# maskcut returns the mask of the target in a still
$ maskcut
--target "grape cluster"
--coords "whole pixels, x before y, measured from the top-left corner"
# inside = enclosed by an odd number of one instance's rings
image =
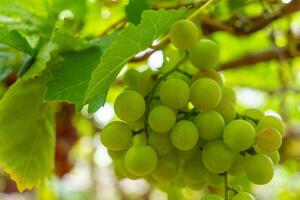
[[[134,70],[129,70],[124,78],[128,88],[117,97],[114,103],[114,109],[117,116],[121,121],[113,121],[103,129],[100,136],[103,144],[107,147],[109,154],[114,161],[114,168],[116,176],[121,179],[126,177],[132,179],[144,178],[157,187],[162,189],[167,186],[179,188],[188,187],[198,190],[202,189],[206,186],[220,187],[224,182],[224,177],[247,176],[249,180],[256,184],[266,184],[272,179],[274,172],[274,165],[279,162],[279,150],[284,132],[284,125],[279,118],[272,116],[266,116],[260,111],[256,109],[248,109],[241,113],[237,113],[235,105],[236,101],[234,90],[224,85],[222,77],[215,70],[220,52],[218,45],[213,41],[206,39],[199,39],[200,35],[197,26],[188,20],[181,20],[174,24],[170,32],[170,40],[177,48],[189,51],[188,59],[199,71],[190,77],[178,78],[172,73],[163,74],[149,70],[142,72]],[[253,200],[254,198],[251,194],[227,187],[235,192],[231,200]],[[222,200],[220,196],[213,194],[208,194],[201,200]]]

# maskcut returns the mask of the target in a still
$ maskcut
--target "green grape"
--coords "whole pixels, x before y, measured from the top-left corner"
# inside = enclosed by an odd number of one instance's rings
[[[209,110],[214,108],[220,103],[222,95],[222,91],[220,86],[219,86],[217,82],[209,78],[200,78],[192,84],[191,89],[190,101],[197,109],[204,110]]]
[[[125,91],[118,96],[115,101],[114,105],[114,109],[117,116],[122,120],[129,122],[133,122],[139,120],[143,115],[145,111],[145,102],[143,96],[138,93],[138,92],[130,90],[126,91]]]
[[[123,176],[128,178],[131,179],[136,180],[134,179],[138,179],[141,177],[132,174],[132,173],[129,172],[125,166],[125,162],[124,161],[126,153],[125,153],[121,156],[123,157],[115,162],[116,166]]]
[[[245,171],[247,176],[252,182],[256,184],[261,185],[265,184],[271,181],[273,177],[274,173],[274,168],[272,160],[267,156],[263,154],[257,154],[255,155],[250,157],[247,161],[246,168],[245,166]]]
[[[144,97],[148,95],[151,90],[152,90],[154,86],[156,81],[154,77],[155,77],[155,72],[151,71],[153,70],[148,69],[148,70],[143,71],[140,76],[138,82],[137,87],[137,91]]]
[[[223,80],[220,74],[214,70],[208,69],[202,69],[204,70],[199,70],[199,72],[195,74],[192,78],[192,80],[193,82],[201,78],[208,78],[212,79],[217,82],[220,86],[222,89],[223,87]]]
[[[236,98],[235,93],[233,89],[227,86],[224,86],[223,89],[222,95],[222,99],[225,99],[233,103],[234,105],[236,101]]]
[[[217,195],[213,194],[209,194],[204,196],[200,199],[203,200],[223,200],[223,198]]]
[[[277,165],[279,163],[280,159],[280,155],[278,151],[268,152],[264,151],[257,146],[255,146],[255,151],[258,153],[267,155],[273,162],[274,165]]]
[[[257,109],[251,108],[249,109],[244,110],[241,114],[251,118],[252,119],[259,120],[264,116],[263,112]]]
[[[213,41],[206,39],[201,39],[195,43],[191,49],[190,53],[189,58],[192,64],[196,67],[200,69],[211,68],[215,68],[217,63],[218,63],[220,54],[220,49],[218,45]]]
[[[158,154],[162,155],[163,154],[169,153],[173,147],[173,146],[171,142],[169,134],[166,133],[166,134],[157,133],[153,131],[149,131],[148,142],[148,143],[157,153]]]
[[[242,176],[231,176],[229,179],[229,185],[233,188],[239,192],[244,191],[252,191],[253,189],[253,184],[246,175]]]
[[[214,111],[205,111],[207,112],[200,113],[195,117],[194,122],[196,125],[199,131],[200,138],[204,139],[205,140],[211,140],[216,139],[221,137],[224,129],[225,125],[224,119],[222,117],[218,112]]]
[[[129,86],[129,88],[133,90],[138,91],[139,79],[141,75],[141,73],[134,69],[129,69],[126,73],[124,78],[125,84]]]
[[[223,187],[224,185],[224,176],[218,174],[212,173],[208,171],[206,177],[206,181],[209,186],[216,187],[216,188]]]
[[[155,132],[162,133],[168,132],[174,125],[176,121],[176,115],[174,111],[170,108],[166,106],[158,106],[154,108],[153,108],[149,114],[148,121],[149,125]]]
[[[280,133],[276,129],[272,128],[267,128],[263,129],[257,133],[257,137],[256,144],[264,151],[269,152],[273,152],[277,150],[278,150],[281,145],[282,141],[282,137]]]
[[[128,122],[129,127],[133,130],[139,130],[144,128],[145,119],[145,115],[144,114],[141,118],[136,121],[132,122]]]
[[[142,132],[133,136],[133,145],[140,144],[146,144],[147,142],[147,136],[145,132]]]
[[[185,49],[190,49],[199,38],[199,31],[197,27],[192,21],[188,20],[180,20],[176,22],[172,25],[172,26],[169,33],[171,43],[175,45],[177,48],[187,50]]]
[[[233,176],[243,176],[245,173],[245,168],[246,158],[243,156],[239,154],[238,155],[237,153],[236,158],[233,164],[229,170],[228,171],[229,174]]]
[[[124,153],[124,151],[113,151],[108,149],[107,151],[109,155],[112,160],[117,160],[121,158]]]
[[[254,196],[251,194],[247,192],[241,192],[239,193],[232,198],[232,200],[255,200]]]
[[[117,179],[120,180],[124,178],[125,178],[125,177],[121,171],[119,167],[120,166],[116,164],[118,163],[114,163],[113,168],[114,166],[114,173]]]
[[[233,103],[232,102],[225,99],[222,99],[218,106],[215,109],[223,118],[226,124],[227,124],[235,119],[236,115],[236,109]]]
[[[197,144],[190,150],[184,151],[183,151],[176,148],[174,150],[177,156],[178,154],[179,158],[179,159],[183,160],[187,160],[188,159],[196,152],[198,147]]]
[[[178,173],[178,160],[174,154],[169,154],[162,156],[158,157],[158,160],[157,165],[153,172],[152,173],[152,177],[156,180],[160,182],[164,181],[168,181],[174,178],[175,178]]]
[[[222,140],[214,140],[206,143],[203,148],[202,156],[203,162],[205,166],[210,172],[215,173],[222,173],[230,169],[235,159],[235,153],[228,148]]]
[[[152,173],[155,168],[157,164],[157,157],[156,153],[153,148],[147,145],[144,145],[140,144],[138,145],[134,145],[126,152],[124,161],[126,169],[133,175],[143,177],[148,175]]]
[[[176,78],[172,79],[168,79],[167,81],[163,82],[160,88],[160,98],[163,103],[168,106],[169,106],[174,109],[178,109],[183,107],[188,103],[190,94],[190,89],[188,84],[184,81],[180,79],[174,79]]]
[[[193,154],[193,156],[185,161],[183,167],[183,172],[188,182],[197,183],[202,182],[205,180],[207,171],[203,163],[202,158],[202,157],[200,149]]]
[[[262,117],[257,125],[257,129],[256,127],[257,132],[260,131],[265,128],[273,128],[279,131],[282,136],[284,135],[285,129],[283,122],[278,118],[274,116],[266,116]]]
[[[101,142],[110,150],[115,151],[120,151],[124,150],[128,148],[132,140],[132,133],[129,127],[126,123],[118,121],[114,121],[116,122],[112,122],[106,126],[104,128],[101,132],[100,135]]]
[[[180,188],[174,187],[169,187],[167,193],[167,199],[170,200],[182,200],[184,199],[183,194]]]
[[[187,181],[186,184],[186,186],[194,190],[201,190],[205,188],[206,186],[206,182],[204,179],[203,181],[197,182],[191,182]]]
[[[248,122],[244,120],[239,119],[231,122],[225,127],[223,135],[224,141],[227,146],[231,149],[235,151],[242,151],[246,150],[252,146],[254,144],[256,135],[254,127]]]
[[[189,121],[185,120],[182,120],[176,123],[171,131],[171,140],[173,144],[177,149],[185,151],[192,149],[197,143],[199,136],[198,130],[196,126],[196,125]]]

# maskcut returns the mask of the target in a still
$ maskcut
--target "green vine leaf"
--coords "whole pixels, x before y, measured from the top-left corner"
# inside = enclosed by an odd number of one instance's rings
[[[46,177],[50,175],[54,165],[54,143],[55,139],[54,128],[54,118],[53,109],[50,109],[49,104],[44,103],[42,97],[44,90],[44,82],[40,77],[29,81],[20,78],[5,94],[0,103],[0,147],[0,165],[16,182],[19,190],[30,189],[41,184]]]
[[[149,0],[130,0],[128,5],[125,8],[126,14],[128,21],[136,25],[139,24],[140,20],[141,20],[141,16],[144,10],[150,9],[150,4]]]
[[[149,47],[155,39],[167,32],[173,23],[182,18],[186,12],[186,8],[182,8],[177,10],[164,10],[162,9],[157,11],[151,10],[144,11],[142,15],[142,19],[140,24],[136,26],[131,24],[121,32],[108,50],[103,55],[97,68],[93,71],[89,86],[85,95],[85,103],[89,104],[89,112],[94,112],[105,103],[108,90],[110,86],[122,68],[133,56]]]

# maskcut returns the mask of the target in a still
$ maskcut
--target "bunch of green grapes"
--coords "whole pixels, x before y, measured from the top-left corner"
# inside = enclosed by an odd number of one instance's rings
[[[265,116],[261,111],[254,109],[248,109],[241,113],[237,113],[235,93],[230,87],[224,85],[222,77],[215,71],[218,61],[220,50],[216,43],[207,39],[200,39],[198,28],[192,21],[182,20],[174,24],[170,31],[170,42],[178,48],[189,52],[188,60],[199,70],[187,78],[187,76],[178,77],[174,75],[175,70],[165,74],[148,70],[141,72],[134,70],[129,70],[125,76],[126,89],[115,99],[114,106],[115,113],[120,121],[113,121],[104,128],[100,135],[102,144],[106,146],[109,154],[114,162],[115,175],[120,179],[126,178],[133,179],[145,178],[151,184],[173,196],[174,188],[182,188],[187,187],[197,190],[201,190],[207,186],[214,187],[223,187],[227,185],[228,178],[244,176],[255,184],[265,184],[272,180],[274,173],[274,165],[278,163],[280,158],[278,153],[284,132],[284,125],[279,118],[272,116]],[[255,198],[250,194],[229,184],[225,190],[230,191],[232,200],[251,200]],[[222,200],[223,198],[216,194],[208,194],[201,200]]]

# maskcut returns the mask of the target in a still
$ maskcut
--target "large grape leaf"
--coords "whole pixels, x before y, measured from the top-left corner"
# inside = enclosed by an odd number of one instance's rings
[[[54,143],[55,139],[54,128],[54,115],[50,108],[49,104],[44,103],[42,97],[44,90],[44,83],[41,78],[36,78],[29,81],[20,78],[14,85],[9,88],[0,102],[0,165],[16,182],[19,190],[29,189],[40,184],[46,177],[50,175],[54,165]]]
[[[128,5],[125,8],[126,14],[128,21],[136,25],[139,24],[140,20],[141,20],[141,16],[144,10],[150,9],[150,4],[149,0],[130,0]]]
[[[164,10],[162,9],[157,11],[151,10],[144,11],[142,15],[142,19],[140,24],[136,26],[131,24],[121,32],[108,50],[104,54],[101,58],[100,63],[94,71],[93,71],[89,86],[85,95],[85,103],[89,103],[89,112],[94,112],[105,103],[108,90],[110,86],[122,68],[133,56],[149,47],[156,38],[167,32],[172,24],[183,17],[186,12],[185,7],[177,10]]]
[[[16,49],[24,52],[29,54],[33,54],[33,50],[30,46],[27,41],[20,33],[15,30],[11,30],[4,26],[0,26],[0,43],[7,45]]]

